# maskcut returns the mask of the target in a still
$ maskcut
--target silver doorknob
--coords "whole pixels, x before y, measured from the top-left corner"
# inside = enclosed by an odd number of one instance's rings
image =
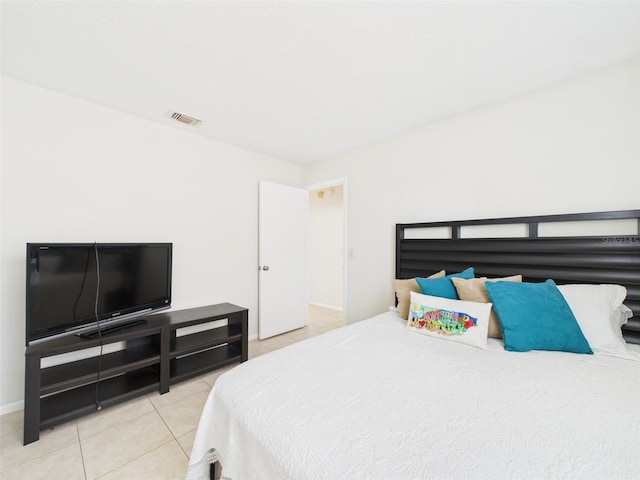
[[[265,266],[267,265],[263,266],[262,265],[261,270],[266,271],[270,270],[269,269],[269,266]]]

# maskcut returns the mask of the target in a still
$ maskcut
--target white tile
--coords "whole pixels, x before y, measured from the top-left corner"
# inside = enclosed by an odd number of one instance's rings
[[[0,416],[0,432],[4,434],[9,432],[22,431],[23,425],[23,410],[19,410]]]
[[[159,415],[154,411],[121,425],[110,429],[93,436],[81,440],[81,446],[84,460],[87,479],[92,480],[112,471],[174,439],[171,433]]]
[[[85,478],[82,455],[79,442],[21,464],[8,470],[3,472],[0,476],[3,480],[22,480],[26,479],[33,480],[63,479],[68,480],[84,480]]]
[[[99,480],[120,480],[143,479],[158,479],[167,480],[178,479],[182,480],[185,478],[188,465],[188,458],[180,446],[177,441],[173,440],[168,443],[157,448],[139,457],[99,478]]]
[[[274,336],[264,340],[261,340],[259,346],[264,349],[272,350],[276,348],[280,348],[283,344],[283,343],[282,339],[278,336]]]
[[[198,429],[194,429],[178,437],[177,436],[177,440],[183,450],[188,457],[190,456],[194,441],[197,430]]]
[[[22,411],[11,413],[2,423],[2,432],[0,436],[0,472],[46,455],[78,442],[79,438],[75,420],[71,421],[51,429],[40,432],[40,440],[25,446],[23,444]]]
[[[260,347],[251,347],[249,350],[249,359],[251,359],[262,355],[269,352],[270,350]]]
[[[333,320],[331,316],[326,316],[314,320],[309,327],[314,328],[325,326],[333,323]]]
[[[318,335],[319,333],[311,328],[310,328],[304,332],[301,336],[299,340],[299,341],[303,341],[304,340]]]
[[[171,385],[168,392],[162,395],[157,392],[147,395],[147,397],[157,409],[158,406],[165,406],[179,401],[195,393],[197,393],[210,390],[210,386],[202,378],[198,377],[197,378]]]
[[[281,345],[284,346],[296,343],[302,338],[302,333],[300,332],[294,332],[296,333],[291,333],[286,335],[281,338]]]
[[[104,431],[127,422],[136,418],[154,411],[153,404],[145,397],[140,397],[93,413],[82,417],[77,420],[79,435],[81,439],[86,438]]]
[[[336,327],[333,326],[328,324],[325,324],[320,326],[311,328],[318,333],[325,333],[329,331],[334,330]]]
[[[202,376],[201,379],[203,381],[207,384],[207,390],[210,390],[213,386],[218,377],[224,373],[231,370],[237,366],[237,364],[233,364],[223,368],[217,369]]]
[[[196,393],[177,402],[171,404],[156,407],[163,420],[171,431],[173,435],[177,437],[197,428],[203,407],[209,392]]]

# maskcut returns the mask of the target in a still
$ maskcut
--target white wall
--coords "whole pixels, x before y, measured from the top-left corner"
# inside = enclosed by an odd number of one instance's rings
[[[257,334],[257,233],[258,181],[262,179],[292,185],[300,185],[300,166],[195,135],[187,130],[156,123],[3,77],[2,92],[1,276],[0,309],[0,408],[6,411],[19,406],[23,398],[25,271],[25,242],[34,242],[174,242],[173,285],[173,309],[229,301],[250,308],[250,333]]]
[[[311,191],[309,198],[310,211],[309,220],[310,237],[309,259],[310,281],[309,287],[310,297],[310,303],[331,308],[342,309],[343,297],[343,239],[344,235],[343,194],[342,184],[331,187]],[[323,196],[319,196],[318,192],[323,192]]]
[[[174,245],[174,309],[229,300],[250,308],[251,331],[256,332],[257,282],[257,182],[261,179],[293,185],[311,184],[339,177],[348,177],[348,247],[354,251],[348,267],[348,295],[344,304],[350,323],[384,310],[393,300],[391,281],[394,270],[394,223],[594,211],[640,208],[640,60],[584,76],[544,90],[451,118],[301,169],[295,165],[5,78],[2,83],[2,138],[0,243],[0,410],[19,404],[23,397],[24,327],[24,248],[27,241],[172,241]]]
[[[640,207],[640,60],[574,79],[559,85],[445,120],[378,143],[365,146],[338,157],[306,166],[303,171],[303,183],[308,184],[329,178],[348,177],[349,185],[347,204],[349,249],[354,252],[348,266],[348,295],[344,302],[350,323],[385,310],[393,301],[391,281],[394,275],[394,223],[631,209]]]

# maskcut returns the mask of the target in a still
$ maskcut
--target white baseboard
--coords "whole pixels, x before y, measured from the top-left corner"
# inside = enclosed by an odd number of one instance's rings
[[[1,405],[0,408],[0,416],[20,410],[24,410],[24,401],[19,401],[9,404]]]
[[[333,309],[334,310],[341,311],[344,309],[340,306],[341,307],[325,304],[320,302],[310,301],[309,300],[309,304],[312,305],[325,308]]]

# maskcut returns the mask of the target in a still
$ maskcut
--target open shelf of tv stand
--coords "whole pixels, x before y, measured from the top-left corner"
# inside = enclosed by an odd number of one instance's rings
[[[40,419],[40,430],[50,428],[73,418],[79,417],[96,411],[95,392],[95,382],[54,395],[42,397],[40,407],[41,412]],[[101,398],[100,403],[102,409],[122,402],[146,393],[151,393],[158,390],[160,383],[158,379],[158,368],[148,367],[110,378],[100,382],[99,389]]]
[[[38,440],[40,431],[96,411],[96,384],[100,362],[100,377],[98,387],[98,400],[102,409],[154,391],[166,393],[173,384],[234,363],[246,361],[248,357],[248,309],[227,303],[168,312],[149,316],[144,323],[102,337],[103,346],[124,342],[124,348],[103,355],[100,361],[96,355],[78,360],[62,360],[57,365],[42,367],[42,358],[91,349],[100,346],[100,340],[69,336],[31,345],[26,349],[24,431],[24,445]],[[200,331],[192,332],[187,328],[197,326]]]
[[[97,375],[99,360],[97,356],[85,359],[41,369],[41,395],[47,395],[78,387],[95,382]],[[106,379],[147,367],[160,364],[159,333],[158,334],[158,346],[147,344],[136,346],[130,346],[125,349],[103,355],[100,365],[101,378]]]

